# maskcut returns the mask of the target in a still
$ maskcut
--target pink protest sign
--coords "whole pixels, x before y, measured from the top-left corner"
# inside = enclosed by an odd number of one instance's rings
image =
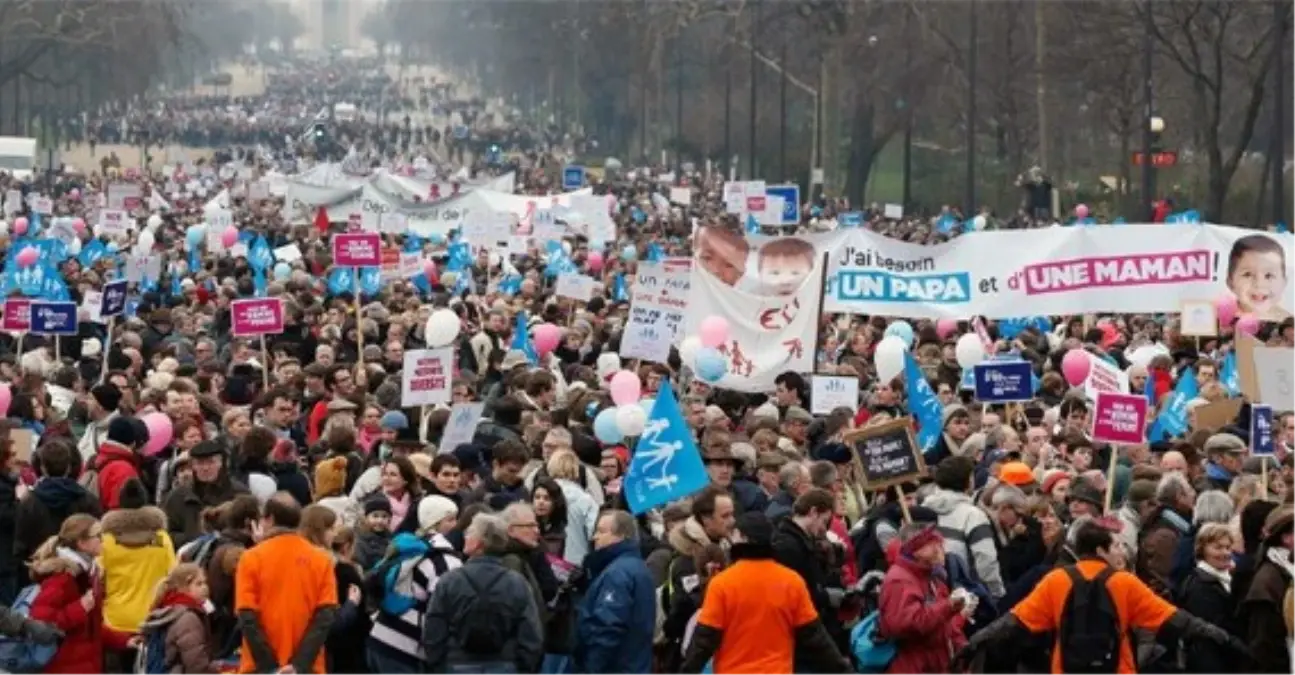
[[[1144,442],[1148,403],[1144,396],[1108,392],[1102,391],[1097,393],[1093,416],[1093,440],[1117,444],[1138,444]]]
[[[282,298],[256,298],[252,299],[235,300],[231,304],[231,313],[233,334],[238,337],[254,336],[266,334],[278,334],[284,331],[284,318]]]
[[[334,265],[344,267],[368,267],[381,265],[381,236],[377,233],[346,233],[334,235],[332,239],[333,259]]]
[[[0,326],[7,331],[25,331],[30,330],[30,307],[32,301],[28,298],[13,297],[5,300],[3,308],[3,320]]]

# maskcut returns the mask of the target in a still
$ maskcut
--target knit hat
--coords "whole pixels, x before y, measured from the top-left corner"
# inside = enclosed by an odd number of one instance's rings
[[[754,511],[745,513],[736,519],[735,529],[740,532],[748,544],[768,546],[772,543],[774,528],[767,516],[763,512]]]
[[[1264,537],[1264,543],[1270,546],[1279,544],[1281,536],[1289,532],[1295,520],[1295,509],[1290,505],[1283,505],[1271,511],[1265,520],[1263,529]]]
[[[1004,483],[1018,487],[1028,485],[1034,482],[1034,475],[1031,469],[1027,465],[1022,462],[1009,462],[1002,465],[999,472],[999,479]]]
[[[1063,480],[1070,480],[1070,476],[1066,471],[1059,469],[1052,469],[1045,472],[1043,480],[1041,484],[1041,489],[1043,494],[1050,494],[1059,482]]]
[[[418,520],[420,531],[429,532],[447,518],[457,517],[458,507],[452,500],[440,495],[430,495],[422,498],[419,503],[418,510]]]
[[[321,461],[316,467],[314,472],[315,484],[315,495],[316,499],[342,494],[344,489],[347,475],[347,460],[343,457],[335,457]]]
[[[407,428],[409,424],[407,417],[399,410],[389,410],[380,417],[379,426],[383,429],[397,431]]]
[[[907,541],[903,541],[900,546],[901,553],[910,557],[918,551],[931,544],[943,544],[943,537],[939,532],[936,525],[932,524],[925,527],[921,530],[911,536]]]
[[[108,426],[107,437],[108,441],[130,448],[134,447],[136,440],[135,429],[129,418],[119,416],[112,419]]]
[[[942,420],[941,429],[946,428],[954,417],[960,414],[965,417],[969,417],[969,413],[963,405],[955,403],[944,406],[942,414]]]
[[[94,400],[105,410],[110,412],[118,409],[122,395],[119,389],[113,384],[109,382],[104,382],[91,388],[90,393]]]
[[[391,514],[392,508],[389,499],[383,495],[379,494],[371,497],[366,500],[364,504],[364,515],[367,516],[373,513],[381,512]]]

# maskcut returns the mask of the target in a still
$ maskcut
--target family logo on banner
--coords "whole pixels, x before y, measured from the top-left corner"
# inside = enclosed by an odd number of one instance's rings
[[[818,252],[830,254],[824,312],[878,314],[915,318],[964,318],[978,314],[993,319],[1019,316],[1023,306],[1042,316],[1098,312],[1149,313],[1178,312],[1181,298],[1214,298],[1228,290],[1238,298],[1239,314],[1252,314],[1264,321],[1281,322],[1295,312],[1295,287],[1289,280],[1293,238],[1226,226],[1114,225],[1014,231],[976,232],[939,245],[927,246],[898,241],[865,229],[844,229],[843,236]]]
[[[342,267],[377,267],[381,265],[381,236],[376,233],[339,233],[332,237],[333,264]]]
[[[732,230],[707,225],[697,230],[687,333],[696,335],[705,316],[723,316],[729,321],[729,340],[719,348],[729,361],[728,371],[715,386],[745,392],[764,392],[773,387],[773,379],[785,371],[812,372],[821,295],[821,278],[824,260],[817,252],[836,235],[815,235],[784,237],[743,236]]]
[[[815,415],[828,415],[834,410],[841,407],[857,410],[859,406],[859,381],[857,377],[847,376],[814,375],[812,379],[811,402],[811,413]]]
[[[10,297],[5,300],[4,305],[2,322],[0,322],[0,328],[6,331],[16,332],[21,331],[30,331],[30,311],[32,300],[28,298],[18,297]]]
[[[435,349],[405,351],[402,371],[402,395],[401,402],[403,407],[414,407],[446,403],[451,400],[451,380],[453,365],[453,348],[448,348]]]
[[[233,335],[237,337],[248,337],[269,334],[281,334],[284,329],[284,318],[282,298],[255,298],[235,300],[231,303],[231,319]]]
[[[1138,444],[1145,442],[1146,424],[1148,405],[1146,397],[1141,395],[1100,392],[1094,405],[1092,437],[1094,441],[1116,444]]]
[[[653,262],[642,261],[638,263],[631,298],[630,314],[620,342],[620,355],[624,358],[636,358],[663,364],[667,362],[671,346],[679,343],[691,290],[692,261],[683,257]]]
[[[118,316],[124,311],[127,297],[127,281],[122,279],[104,284],[99,311],[99,318],[106,318]]]
[[[30,333],[46,335],[76,335],[78,330],[78,306],[73,302],[51,302],[35,301],[30,304]]]
[[[1252,455],[1271,455],[1275,452],[1274,431],[1274,415],[1272,406],[1255,404],[1250,407],[1250,441]]]
[[[1033,372],[1030,362],[1022,361],[993,361],[974,365],[974,376],[975,396],[978,401],[986,403],[1003,403],[1028,401],[1033,399]]]

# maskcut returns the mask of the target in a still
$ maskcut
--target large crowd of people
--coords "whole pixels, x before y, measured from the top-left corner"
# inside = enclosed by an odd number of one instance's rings
[[[1082,347],[1126,372],[1131,391],[1166,400],[1182,378],[1195,378],[1199,406],[1239,396],[1221,371],[1234,340],[1184,338],[1174,316],[1057,317],[1008,336],[994,320],[983,325],[997,351],[1019,353],[1041,379],[1035,399],[1015,407],[979,403],[964,387],[953,344],[972,324],[940,336],[933,322],[917,321],[913,352],[942,406],[941,433],[918,479],[865,490],[848,436],[855,429],[907,415],[904,380],[879,381],[871,355],[895,317],[823,315],[815,371],[859,379],[859,405],[811,415],[809,373],[783,372],[767,395],[723,390],[698,379],[674,348],[664,364],[619,357],[630,302],[616,288],[652,246],[671,256],[690,256],[696,222],[725,225],[720,176],[673,175],[693,187],[691,204],[659,208],[662,167],[606,173],[593,189],[615,197],[618,241],[565,240],[573,268],[602,282],[588,303],[557,298],[539,240],[511,259],[483,249],[458,272],[445,271],[444,236],[417,244],[434,262],[424,280],[388,280],[376,293],[332,292],[327,237],[349,223],[303,222],[278,198],[253,199],[245,185],[286,163],[303,170],[315,160],[308,133],[321,111],[341,99],[381,114],[326,120],[328,136],[373,166],[404,167],[429,157],[436,177],[514,172],[519,194],[552,192],[569,137],[519,116],[486,125],[483,104],[444,81],[388,78],[370,63],[332,60],[277,74],[262,95],[239,98],[176,95],[80,117],[73,136],[89,143],[131,139],[219,148],[211,164],[132,167],[119,160],[22,183],[0,174],[0,192],[52,196],[55,210],[42,221],[80,219],[74,249],[108,245],[106,256],[55,261],[70,300],[80,304],[123,274],[124,254],[149,241],[159,277],[130,284],[128,310],[112,322],[83,314],[76,336],[0,333],[0,605],[0,668],[10,672],[476,673],[1107,672],[1291,672],[1295,415],[1277,414],[1273,455],[1251,457],[1246,402],[1238,418],[1133,446],[1092,441],[1092,404],[1060,374],[1063,353]],[[624,489],[635,443],[602,441],[594,420],[613,404],[608,381],[623,370],[636,372],[646,399],[672,387],[711,484],[685,499],[635,514]],[[450,405],[404,406],[401,385],[405,351],[426,348],[429,315],[447,307],[459,318]],[[302,255],[266,277],[241,254],[191,254],[187,233],[203,220],[206,197],[230,188],[234,223],[276,248],[295,243]],[[141,199],[128,234],[96,237],[92,221],[109,186],[126,180],[166,200]],[[230,304],[258,294],[283,300],[284,331],[261,342],[231,333]],[[872,207],[864,226],[918,244],[942,239],[932,218],[894,220]],[[29,198],[8,214],[0,244],[7,264],[36,220]],[[484,403],[484,416],[465,442],[445,443],[453,404]],[[845,203],[827,196],[802,205],[804,230],[828,227]],[[563,327],[558,346],[529,355],[526,332],[540,321]],[[1290,319],[1259,328],[1260,341],[1290,348],[1294,337]],[[1149,363],[1129,358],[1143,344],[1163,347]],[[500,143],[503,160],[477,151]],[[403,248],[408,235],[382,235]]]

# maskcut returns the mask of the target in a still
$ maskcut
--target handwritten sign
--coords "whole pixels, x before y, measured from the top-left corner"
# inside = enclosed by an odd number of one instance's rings
[[[555,286],[555,292],[557,296],[564,297],[583,302],[588,302],[593,296],[595,284],[595,280],[591,277],[579,274],[563,274],[558,276]]]
[[[232,332],[237,337],[241,337],[283,333],[284,328],[284,318],[282,298],[255,298],[232,301],[231,306]]]
[[[859,381],[857,377],[849,376],[838,376],[814,375],[812,381],[811,404],[811,413],[815,415],[827,415],[837,408],[846,407],[853,411],[857,411],[859,407]]]
[[[974,365],[974,381],[977,400],[988,403],[999,403],[1028,401],[1033,398],[1032,373],[1031,363],[1024,361],[994,361]]]
[[[28,298],[12,297],[4,300],[3,319],[0,323],[0,328],[6,331],[25,331],[30,330],[30,308],[32,301]]]
[[[872,491],[882,489],[889,486],[914,480],[927,471],[921,454],[918,450],[912,431],[912,419],[906,417],[879,424],[860,428],[845,438],[855,453],[863,479],[865,489]]]
[[[409,350],[405,352],[402,371],[402,394],[401,403],[403,407],[415,407],[449,402],[451,398],[451,383],[453,364],[453,348],[448,348],[424,350]]]
[[[1094,406],[1092,438],[1096,441],[1119,444],[1137,444],[1145,441],[1145,433],[1148,402],[1145,396],[1106,392],[1099,392]]]
[[[381,265],[381,236],[376,233],[342,233],[332,236],[333,261],[335,265],[345,267],[368,267]]]
[[[671,347],[680,340],[690,289],[691,261],[687,259],[669,259],[656,263],[644,261],[639,263],[631,293],[630,315],[621,339],[620,354],[623,358],[636,358],[666,364]]]
[[[78,328],[78,306],[73,302],[49,302],[35,301],[30,304],[30,331],[35,334],[54,335],[76,335]]]
[[[32,212],[43,215],[52,215],[54,210],[54,204],[53,199],[43,196],[39,196],[32,199],[31,204]]]

